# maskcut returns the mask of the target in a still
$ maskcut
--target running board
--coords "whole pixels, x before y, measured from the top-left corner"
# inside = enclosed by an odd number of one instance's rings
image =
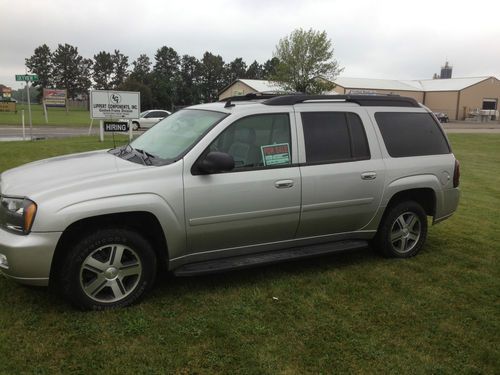
[[[238,270],[263,265],[267,265],[287,261],[321,256],[350,250],[366,248],[369,246],[368,241],[360,240],[346,240],[336,242],[297,248],[293,248],[232,257],[193,263],[184,265],[173,271],[176,276],[190,276],[223,272],[233,270]]]

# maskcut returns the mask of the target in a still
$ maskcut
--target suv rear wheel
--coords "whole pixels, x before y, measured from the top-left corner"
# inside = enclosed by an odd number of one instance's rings
[[[427,234],[427,217],[425,212],[421,205],[413,201],[406,201],[391,207],[384,217],[378,231],[375,241],[375,245],[380,252],[385,256],[390,257],[407,258],[416,255],[421,249],[425,242]]]
[[[66,297],[79,308],[86,310],[103,310],[127,306],[139,300],[154,282],[156,274],[156,256],[150,244],[136,232],[125,229],[104,229],[82,237],[69,252],[62,266],[61,275],[62,290]]]

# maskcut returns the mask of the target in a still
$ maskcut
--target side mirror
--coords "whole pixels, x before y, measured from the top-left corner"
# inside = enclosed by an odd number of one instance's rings
[[[214,151],[209,153],[198,165],[198,169],[203,173],[207,174],[212,173],[216,173],[230,171],[234,168],[235,164],[232,156],[226,153]]]

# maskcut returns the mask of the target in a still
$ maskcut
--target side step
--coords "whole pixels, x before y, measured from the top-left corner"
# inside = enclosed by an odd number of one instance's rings
[[[173,271],[176,276],[192,276],[202,274],[209,274],[241,269],[263,265],[267,265],[292,260],[316,257],[329,254],[368,247],[368,241],[360,240],[348,240],[297,248],[293,248],[232,257],[193,263],[184,265]]]

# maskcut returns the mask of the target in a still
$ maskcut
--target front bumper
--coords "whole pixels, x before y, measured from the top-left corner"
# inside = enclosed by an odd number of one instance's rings
[[[62,232],[51,232],[41,233],[33,232],[28,235],[17,235],[0,229],[0,253],[6,257],[8,265],[3,264],[0,268],[1,273],[8,277],[13,279],[18,282],[24,284],[42,286],[47,286],[49,281],[50,269],[54,252]]]

